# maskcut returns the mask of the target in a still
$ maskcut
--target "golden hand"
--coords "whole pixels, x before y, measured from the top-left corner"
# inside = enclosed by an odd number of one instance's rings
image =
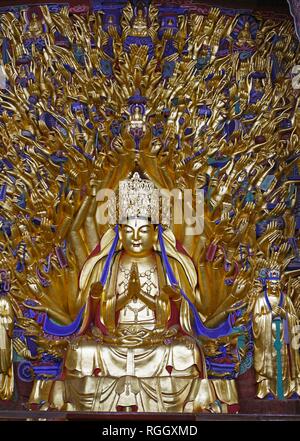
[[[101,297],[103,292],[103,286],[100,281],[99,281],[92,284],[90,290],[90,295],[92,299],[96,300],[100,300]]]
[[[164,334],[165,338],[171,338],[177,335],[177,334],[179,330],[179,326],[177,325],[173,325],[175,326],[171,326],[167,331],[164,331]]]
[[[50,308],[43,305],[33,305],[35,306],[31,305],[29,306],[26,304],[23,305],[26,306],[26,307],[31,309],[34,310],[47,313],[50,311]]]
[[[282,318],[283,319],[287,318],[286,317],[286,312],[283,308],[279,306],[276,306],[272,308],[272,311],[276,318],[276,316],[278,316]]]
[[[238,317],[234,324],[235,327],[239,327],[240,326],[245,325],[249,322],[250,318],[250,315],[246,313],[244,314],[240,317]]]
[[[181,300],[181,296],[179,287],[174,287],[167,285],[165,285],[162,289],[161,294],[164,296],[166,296],[176,302],[180,301]]]
[[[19,338],[17,338],[13,340],[13,346],[16,351],[21,357],[31,360],[36,360],[40,357],[38,356],[33,356],[30,351],[27,347],[26,343],[25,343]]]
[[[250,282],[250,278],[248,273],[242,269],[236,278],[233,284],[231,294],[235,299],[239,300],[243,298],[244,296],[245,291],[249,286]]]

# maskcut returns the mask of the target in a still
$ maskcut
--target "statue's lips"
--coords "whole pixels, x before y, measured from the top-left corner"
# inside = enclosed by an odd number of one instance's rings
[[[141,243],[140,242],[136,243],[132,242],[132,246],[135,247],[140,247],[141,245]]]

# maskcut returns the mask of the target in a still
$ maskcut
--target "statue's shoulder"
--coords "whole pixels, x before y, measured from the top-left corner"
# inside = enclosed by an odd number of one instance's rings
[[[4,307],[5,311],[12,309],[12,303],[10,297],[7,295],[3,295],[1,296],[0,297],[0,310],[1,312]]]
[[[191,265],[195,265],[193,263],[193,260],[190,255],[186,252],[184,248],[178,248],[176,245],[175,253],[170,256],[169,259],[181,264],[183,263]]]
[[[0,325],[7,324],[12,324],[13,322],[14,314],[14,310],[11,302],[8,296],[1,296],[0,299]]]

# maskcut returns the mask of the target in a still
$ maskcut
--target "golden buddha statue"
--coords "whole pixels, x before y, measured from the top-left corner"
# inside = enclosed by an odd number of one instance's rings
[[[109,229],[103,236],[100,243],[100,251],[88,258],[82,268],[79,279],[78,303],[81,313],[80,327],[70,339],[64,358],[63,378],[52,382],[36,381],[29,402],[40,403],[42,395],[47,404],[42,407],[62,410],[91,411],[183,412],[219,411],[218,400],[228,405],[238,403],[234,381],[208,380],[205,362],[199,340],[195,334],[194,323],[200,315],[197,310],[201,303],[197,283],[197,274],[190,256],[177,250],[175,237],[170,229],[163,230],[161,225],[155,225],[150,222],[153,205],[152,193],[155,185],[135,173],[132,178],[126,181],[119,203],[122,207],[122,216],[126,215],[114,229]]]
[[[247,47],[252,47],[254,44],[251,34],[250,30],[250,26],[249,22],[246,22],[244,27],[239,33],[237,39],[237,46],[242,47],[249,46]]]
[[[300,395],[300,363],[299,348],[293,344],[292,338],[297,329],[298,319],[296,312],[290,297],[284,294],[280,289],[280,272],[275,269],[268,272],[266,285],[265,289],[261,290],[249,306],[248,313],[252,311],[252,323],[254,339],[254,364],[258,386],[257,395],[258,398],[270,397],[282,399],[291,397],[295,393]]]
[[[27,32],[29,38],[36,38],[42,35],[44,32],[42,21],[38,16],[38,14],[34,12],[33,12],[30,19]]]
[[[130,114],[130,128],[135,129],[141,129],[144,131],[145,131],[146,121],[145,115],[142,114],[141,107],[137,105],[136,105],[132,114],[131,116]]]
[[[140,7],[139,9],[138,7],[136,16],[133,20],[133,22],[131,30],[129,35],[134,36],[145,37],[149,35],[149,31],[147,23],[147,20],[143,11]]]

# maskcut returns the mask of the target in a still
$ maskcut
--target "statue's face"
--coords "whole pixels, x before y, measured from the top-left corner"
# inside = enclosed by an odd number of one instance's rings
[[[148,220],[144,219],[129,219],[122,227],[120,233],[120,237],[122,241],[123,248],[127,254],[137,257],[142,257],[147,255],[151,253],[154,244],[157,240],[157,232],[153,224],[151,224]]]
[[[267,282],[267,286],[268,292],[275,295],[279,293],[279,288],[280,286],[279,281],[275,280],[268,280]]]

